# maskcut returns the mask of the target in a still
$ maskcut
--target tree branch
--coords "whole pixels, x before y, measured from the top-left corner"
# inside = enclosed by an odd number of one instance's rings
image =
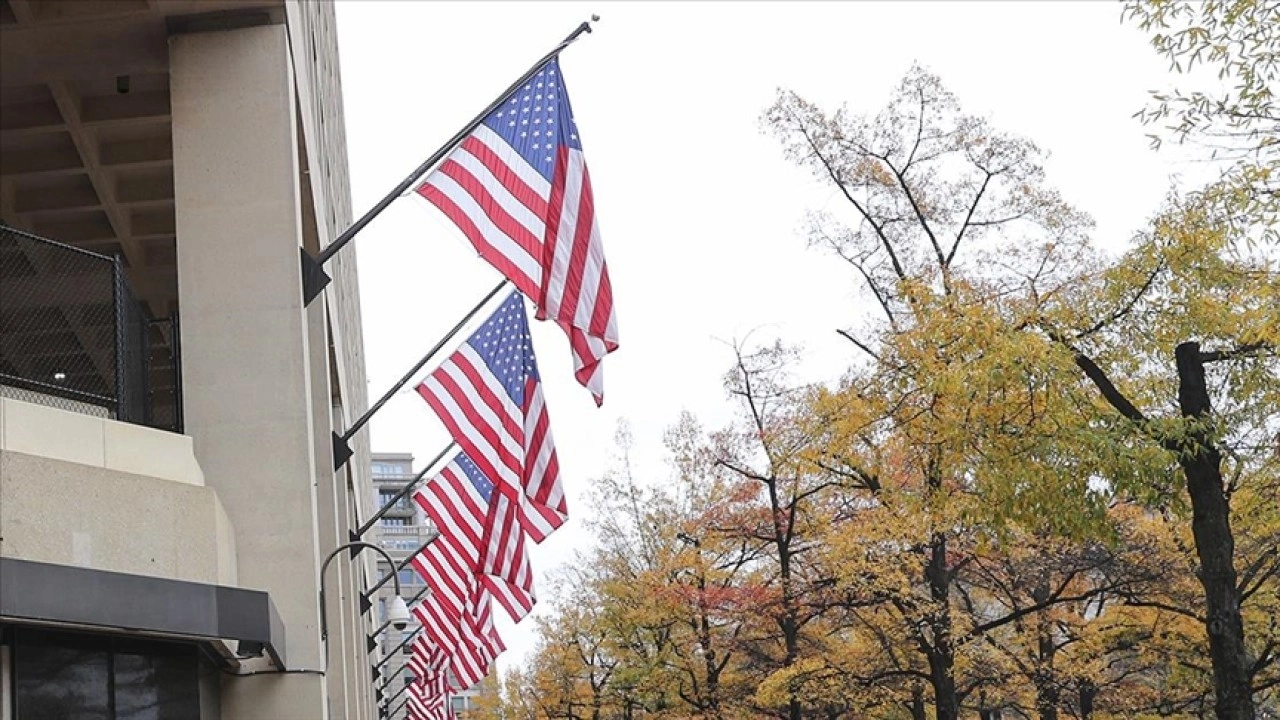
[[[1125,417],[1137,423],[1145,423],[1147,419],[1143,413],[1115,386],[1100,367],[1090,358],[1081,352],[1075,351],[1074,362],[1094,384],[1108,403]]]
[[[984,170],[986,177],[968,210],[967,214],[963,223],[944,262],[944,266],[949,268],[955,257],[957,250],[964,235],[969,227],[974,213],[980,201],[983,196],[994,173]]]
[[[817,147],[805,128],[801,127],[800,130],[815,156],[827,171],[828,174],[844,196],[875,231],[882,244],[889,256],[895,272],[900,279],[905,281],[908,277],[881,226],[877,224],[866,209],[853,197],[826,158]]]
[[[773,478],[761,475],[749,469],[740,467],[730,461],[723,459],[716,459],[715,464],[730,470],[744,477],[764,483],[771,482]]]
[[[1271,349],[1271,345],[1265,341],[1260,341],[1239,346],[1233,349],[1216,351],[1204,352],[1200,353],[1200,358],[1203,363],[1208,363],[1221,361],[1240,357],[1253,355],[1256,351]]]
[[[1132,298],[1120,308],[1107,317],[1098,321],[1092,326],[1076,335],[1075,339],[1081,339],[1089,336],[1101,330],[1130,313],[1141,299],[1146,295],[1165,266],[1162,259],[1156,265]]]
[[[896,332],[898,328],[897,320],[892,310],[889,305],[889,291],[881,289],[878,284],[861,264],[861,261],[857,262],[846,258],[855,268],[864,279],[868,287],[884,311],[891,328]]]
[[[831,466],[819,460],[814,460],[815,464],[819,467],[824,470],[845,478],[857,480],[862,483],[863,488],[875,494],[879,492],[881,488],[880,482],[877,476],[867,472],[851,464],[846,461],[842,461],[848,466],[849,470],[843,470]]]
[[[836,332],[847,339],[864,352],[871,356],[875,360],[879,361],[881,360],[880,356],[859,340],[850,333],[842,329],[837,329]]]
[[[946,292],[950,294],[949,284],[946,274],[947,264],[942,250],[933,231],[930,227],[907,182],[903,173],[890,162],[887,157],[881,157],[882,162],[889,168],[897,179],[900,187],[911,206],[934,251],[939,264],[939,268],[943,275],[943,281]]]
[[[1179,607],[1156,601],[1142,600],[1135,599],[1130,596],[1125,596],[1123,605],[1131,607],[1148,607],[1168,612],[1196,620],[1201,623],[1205,622],[1204,618],[1191,611]]]

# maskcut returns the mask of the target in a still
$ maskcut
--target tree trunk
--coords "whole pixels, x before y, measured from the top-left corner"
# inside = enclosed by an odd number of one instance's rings
[[[1097,687],[1090,679],[1082,678],[1077,680],[1078,697],[1079,705],[1079,714],[1080,720],[1091,720],[1094,707],[1094,703],[1097,693]]]
[[[793,665],[798,657],[798,632],[793,603],[788,601],[787,613],[784,617],[782,625],[786,650],[786,667]],[[801,705],[798,696],[793,692],[790,697],[788,708],[788,714],[789,720],[802,720]]]
[[[930,681],[935,693],[935,720],[957,720],[959,713],[954,674],[954,649],[952,643],[949,598],[950,576],[946,564],[947,542],[945,534],[936,532],[931,537],[929,562],[926,571],[926,579],[929,585],[931,597],[936,607],[929,620],[933,637],[928,657],[930,669]]]
[[[911,710],[912,720],[927,720],[925,701],[922,687],[918,684],[915,684],[912,689],[912,697]]]
[[[1204,420],[1190,433],[1187,445],[1178,458],[1185,475],[1193,512],[1192,528],[1200,566],[1199,576],[1206,598],[1206,628],[1208,633],[1216,699],[1215,711],[1218,720],[1254,720],[1254,709],[1234,562],[1234,539],[1230,525],[1229,500],[1225,492],[1221,468],[1221,454],[1210,436],[1207,424],[1212,414],[1199,343],[1188,342],[1178,345],[1175,351],[1179,381],[1179,403],[1183,417]]]
[[[720,668],[716,654],[712,647],[710,618],[706,601],[706,576],[702,561],[701,546],[700,542],[694,542],[698,552],[698,635],[706,674],[705,685],[705,693],[702,697],[702,710],[713,718],[720,718],[719,697],[719,680]]]
[[[776,478],[770,478],[765,484],[768,491],[779,564],[779,575],[782,591],[783,614],[779,620],[779,625],[783,635],[785,652],[784,667],[791,667],[798,660],[798,650],[799,614],[793,591],[790,545],[790,538],[786,528],[782,526],[783,508],[778,495]],[[801,703],[796,694],[792,691],[788,704],[788,720],[802,720]]]
[[[1036,703],[1039,720],[1058,720],[1058,709],[1060,692],[1054,667],[1055,658],[1058,646],[1053,636],[1053,626],[1044,611],[1036,614],[1037,653],[1034,680],[1036,690]],[[1041,577],[1032,592],[1033,600],[1039,604],[1048,603],[1050,596],[1050,591],[1047,577]]]

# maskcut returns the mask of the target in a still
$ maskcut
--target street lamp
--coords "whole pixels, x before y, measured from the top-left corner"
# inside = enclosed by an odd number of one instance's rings
[[[398,630],[403,630],[408,624],[410,617],[407,605],[401,595],[401,590],[398,575],[395,571],[395,563],[383,549],[374,544],[362,541],[354,541],[339,546],[332,551],[322,565],[320,576],[320,584],[319,597],[321,616],[321,627],[322,641],[327,642],[327,619],[324,584],[325,574],[329,565],[336,556],[344,550],[368,547],[381,554],[391,568],[395,595],[387,611],[387,619],[391,626]]]

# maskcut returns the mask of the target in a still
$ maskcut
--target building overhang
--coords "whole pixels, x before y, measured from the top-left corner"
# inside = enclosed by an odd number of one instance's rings
[[[260,649],[282,670],[285,666],[285,627],[267,592],[0,557],[0,622],[54,626],[99,632],[124,633],[204,643],[233,665],[235,659],[226,655],[224,640],[236,640],[240,652]]]
[[[285,0],[0,0],[0,216],[8,226],[109,256],[120,255],[134,292],[154,317],[169,317],[177,309],[176,238],[168,40],[176,34],[217,31],[285,22]]]

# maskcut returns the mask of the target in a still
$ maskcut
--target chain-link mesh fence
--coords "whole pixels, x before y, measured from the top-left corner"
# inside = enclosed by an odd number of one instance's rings
[[[168,349],[168,361],[164,366],[176,375],[179,364],[176,337],[153,331],[155,323],[133,295],[117,260],[0,225],[0,395],[139,424],[153,424],[181,432],[179,383],[170,382],[163,412],[153,411],[151,360],[154,351]]]
[[[117,361],[116,386],[117,418],[125,421],[149,425],[150,407],[149,388],[150,340],[150,319],[133,294],[126,281],[121,262],[117,257],[113,263],[113,275],[115,284],[116,336],[116,355]]]
[[[150,399],[148,424],[154,427],[183,433],[182,399],[181,394],[180,331],[176,311],[171,317],[151,320],[149,326],[150,367],[149,378]]]

